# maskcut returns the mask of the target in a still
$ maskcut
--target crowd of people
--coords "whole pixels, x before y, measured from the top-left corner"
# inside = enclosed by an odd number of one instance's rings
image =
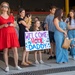
[[[2,2],[0,6],[0,51],[3,50],[4,56],[5,65],[6,65],[5,71],[9,73],[8,54],[10,47],[13,50],[15,66],[16,69],[20,70],[23,69],[19,66],[18,65],[18,52],[17,48],[20,47],[22,47],[23,51],[22,57],[22,61],[21,65],[27,65],[32,64],[32,62],[28,60],[29,56],[29,51],[26,51],[25,46],[25,40],[24,35],[25,37],[25,32],[27,32],[31,31],[30,29],[32,28],[33,31],[42,31],[47,30],[49,32],[49,36],[51,47],[51,49],[49,51],[49,56],[48,60],[51,59],[56,59],[56,63],[60,64],[61,63],[68,63],[69,59],[69,57],[68,59],[69,54],[67,49],[62,48],[62,45],[64,41],[64,38],[68,36],[69,39],[72,39],[70,46],[70,53],[73,59],[75,60],[75,14],[74,10],[70,10],[69,15],[68,13],[68,18],[67,16],[64,21],[64,17],[64,13],[62,9],[57,8],[54,6],[50,7],[50,14],[46,17],[44,22],[42,26],[41,23],[38,17],[35,17],[34,25],[32,27],[32,15],[29,13],[25,14],[25,10],[26,9],[20,8],[18,14],[19,12],[18,16],[17,21],[15,24],[15,19],[13,15],[11,13],[10,15],[10,10],[9,3],[5,2]],[[39,51],[34,51],[35,59],[35,63],[37,64],[42,63],[40,64],[44,63],[42,59],[42,54],[41,50]],[[19,27],[19,31],[18,31],[15,29],[16,25],[16,23]],[[40,61],[38,61],[37,56],[38,58],[37,53],[39,52]]]

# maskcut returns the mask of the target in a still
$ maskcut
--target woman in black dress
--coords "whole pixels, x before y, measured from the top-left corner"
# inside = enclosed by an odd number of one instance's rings
[[[32,63],[29,61],[28,60],[29,52],[25,50],[25,32],[26,32],[30,31],[26,28],[28,28],[28,26],[24,20],[25,14],[25,10],[22,8],[20,8],[19,13],[19,17],[17,21],[17,22],[19,26],[19,38],[20,46],[23,47],[24,51],[23,52],[23,56],[22,63],[20,64],[25,65],[26,65],[26,66]]]

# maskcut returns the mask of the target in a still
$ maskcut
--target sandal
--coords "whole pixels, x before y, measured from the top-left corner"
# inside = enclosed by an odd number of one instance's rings
[[[32,64],[32,62],[28,61],[25,63]]]
[[[21,65],[28,66],[29,64],[25,62],[22,62]]]

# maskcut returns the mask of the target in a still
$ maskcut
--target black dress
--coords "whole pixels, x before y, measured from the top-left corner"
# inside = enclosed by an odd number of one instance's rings
[[[28,31],[24,28],[26,28],[23,24],[19,24],[20,21],[25,19],[19,18],[17,21],[17,22],[19,26],[19,42],[21,47],[24,47],[25,45],[25,32],[26,32]]]

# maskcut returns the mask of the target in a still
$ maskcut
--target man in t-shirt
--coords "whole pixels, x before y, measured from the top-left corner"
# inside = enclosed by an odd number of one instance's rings
[[[55,27],[53,23],[54,16],[56,9],[56,8],[57,7],[54,6],[50,7],[50,14],[46,17],[45,22],[46,23],[44,27],[47,28],[48,28],[50,40],[51,45],[50,54],[49,58],[48,59],[56,58],[55,57],[55,46],[54,33]]]

